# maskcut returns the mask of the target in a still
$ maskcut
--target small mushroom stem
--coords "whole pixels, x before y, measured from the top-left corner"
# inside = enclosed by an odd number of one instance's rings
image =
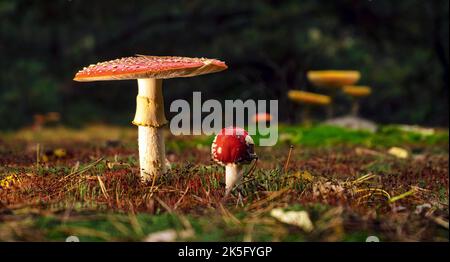
[[[326,106],[326,111],[327,119],[332,119],[334,115],[334,106],[331,102],[330,104]]]
[[[156,79],[138,79],[138,90],[136,114],[132,124],[138,125],[138,138],[139,158],[141,179],[146,182],[150,181],[156,177],[165,173],[166,169],[165,162],[165,147],[162,127],[167,123],[164,113],[164,104],[162,92],[162,80]]]
[[[311,106],[307,104],[306,104],[302,112],[302,124],[304,124],[306,126],[311,126],[312,120],[311,122],[310,114]]]
[[[336,100],[337,93],[338,93],[336,88],[329,88],[327,91],[328,95],[331,97],[331,101],[326,107],[326,111],[327,119],[332,119],[334,116],[335,112],[334,103],[335,98]]]
[[[351,113],[352,116],[357,117],[359,114],[359,102],[357,98],[352,98],[352,102]]]
[[[236,184],[239,183],[242,178],[243,175],[238,164],[229,164],[225,166],[225,179],[226,185],[225,196],[228,196]]]

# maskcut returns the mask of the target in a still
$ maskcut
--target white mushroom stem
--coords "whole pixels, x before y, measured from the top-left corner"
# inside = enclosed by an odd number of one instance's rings
[[[165,158],[164,160],[165,152],[165,148],[163,134],[163,130],[160,128],[143,126],[139,126],[138,129],[139,159],[141,179],[146,182],[149,181],[156,176],[164,174],[166,170],[165,167]]]
[[[138,141],[139,153],[140,173],[142,181],[150,181],[154,178],[165,173],[166,169],[165,156],[165,147],[162,127],[167,123],[164,113],[164,104],[162,92],[162,80],[158,79],[138,79],[138,90],[136,114],[132,124],[138,125]]]
[[[234,187],[234,186],[240,182],[243,176],[242,170],[241,169],[238,164],[227,164],[225,167],[225,175],[226,189],[225,196],[228,196],[231,191]]]

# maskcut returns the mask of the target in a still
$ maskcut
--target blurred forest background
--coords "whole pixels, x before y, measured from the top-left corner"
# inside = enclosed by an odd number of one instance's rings
[[[181,1],[86,1],[78,0],[66,1],[0,0],[0,129],[12,129],[32,124],[35,113],[60,112],[63,124],[78,126],[91,122],[99,122],[129,125],[134,115],[137,86],[135,81],[121,81],[78,83],[72,80],[76,71],[91,63],[137,54],[190,56],[216,58],[226,61],[230,69],[220,73],[192,78],[167,80],[164,84],[167,112],[172,100],[183,98],[191,101],[193,91],[202,91],[203,99],[279,99],[281,121],[292,121],[296,113],[294,105],[288,100],[286,94],[289,89],[300,89],[318,92],[306,79],[306,71],[316,69],[356,69],[362,72],[360,83],[373,87],[373,94],[361,103],[361,116],[383,123],[404,123],[437,126],[448,126],[449,118],[448,98],[449,28],[449,0],[423,1],[358,0],[324,1],[311,0],[255,1],[230,0],[224,1],[199,0]],[[343,106],[337,109],[339,114],[346,113],[346,98],[339,98]]]

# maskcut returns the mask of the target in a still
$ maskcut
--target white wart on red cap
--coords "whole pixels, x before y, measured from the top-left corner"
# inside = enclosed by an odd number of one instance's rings
[[[212,159],[216,162],[222,165],[245,163],[249,162],[256,158],[254,151],[254,144],[253,140],[246,130],[238,127],[228,127],[222,129],[219,134],[217,134],[213,142],[211,147],[211,151]]]

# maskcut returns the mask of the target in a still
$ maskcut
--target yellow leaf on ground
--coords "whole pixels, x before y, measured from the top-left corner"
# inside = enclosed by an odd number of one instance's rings
[[[66,154],[67,154],[65,149],[61,148],[58,148],[54,150],[53,153],[57,158],[61,158],[66,156]]]
[[[294,176],[308,181],[311,182],[313,181],[314,177],[310,172],[306,171],[300,172],[301,171],[297,172],[296,172]]]
[[[144,240],[144,242],[173,242],[177,240],[178,239],[185,239],[194,237],[194,231],[191,229],[184,230],[180,231],[177,231],[173,229],[168,229],[166,230],[160,231],[149,234]]]
[[[44,154],[44,155],[41,156],[41,161],[45,163],[49,161],[49,157],[48,156]]]
[[[391,147],[388,151],[389,154],[394,156],[398,158],[404,159],[408,158],[409,154],[407,150],[399,147]]]
[[[0,188],[5,189],[9,188],[10,187],[19,181],[18,177],[14,174],[11,174],[6,176],[0,180]]]
[[[280,208],[276,208],[271,210],[271,216],[284,223],[296,226],[302,229],[306,232],[311,232],[314,228],[314,227],[311,221],[307,212],[305,211],[284,211],[284,210]]]

